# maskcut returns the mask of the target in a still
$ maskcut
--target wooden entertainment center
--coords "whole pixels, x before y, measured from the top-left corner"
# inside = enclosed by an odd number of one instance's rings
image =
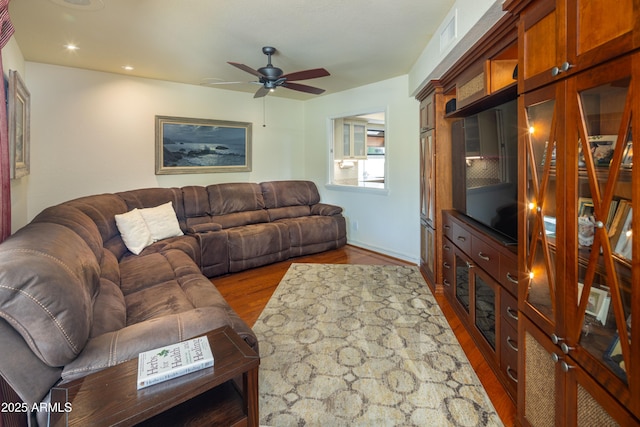
[[[506,0],[502,6],[507,13],[441,77],[428,82],[416,97],[420,103],[420,144],[421,268],[435,294],[443,292],[516,405],[518,426],[640,425],[640,338],[636,337],[640,330],[640,302],[640,240],[632,238],[640,223],[632,213],[640,197],[640,173],[633,173],[632,128],[640,129],[640,2],[629,0],[612,3],[606,0]],[[453,208],[465,185],[455,176],[473,163],[454,144],[465,137],[464,119],[517,98],[518,151],[517,184],[517,245],[510,245],[492,229]],[[491,158],[493,151],[480,148],[473,159]]]

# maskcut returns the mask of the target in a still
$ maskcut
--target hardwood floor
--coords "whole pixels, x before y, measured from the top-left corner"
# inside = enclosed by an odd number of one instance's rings
[[[219,277],[213,278],[212,281],[220,291],[231,306],[248,325],[253,326],[284,275],[292,263],[354,264],[385,265],[415,265],[408,262],[352,246],[348,245],[342,248],[314,255],[300,257],[267,266]],[[452,308],[442,295],[437,295],[436,298],[451,327],[488,394],[494,406],[505,426],[511,426],[515,424],[516,409],[514,404],[508,396],[501,384],[488,366],[471,338],[454,313]]]

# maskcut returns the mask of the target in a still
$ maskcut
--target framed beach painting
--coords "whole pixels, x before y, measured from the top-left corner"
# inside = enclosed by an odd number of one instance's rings
[[[30,94],[17,71],[13,70],[9,70],[8,93],[8,121],[9,143],[10,167],[10,179],[16,179],[28,175],[30,171]]]
[[[156,175],[177,174],[251,171],[251,144],[252,124],[247,122],[238,122],[164,116],[156,116],[155,121],[156,145]]]

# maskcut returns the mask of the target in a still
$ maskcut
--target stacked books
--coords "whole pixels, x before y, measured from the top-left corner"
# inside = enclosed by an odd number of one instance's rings
[[[214,363],[214,358],[207,338],[203,336],[144,352],[139,354],[137,385],[137,389],[141,389],[170,379],[212,366]]]

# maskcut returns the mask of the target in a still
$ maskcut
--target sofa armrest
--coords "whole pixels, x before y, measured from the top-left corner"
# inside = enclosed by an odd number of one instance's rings
[[[318,203],[311,206],[311,215],[315,215],[330,216],[338,215],[342,213],[343,209],[339,206],[322,203]]]
[[[138,357],[139,353],[202,335],[211,330],[231,324],[231,320],[226,310],[221,307],[202,307],[185,312],[166,316],[138,323],[113,332],[103,334],[90,340],[77,358],[65,366],[62,372],[64,382],[83,377],[87,375]]]
[[[222,228],[221,224],[215,223],[204,223],[200,224],[196,224],[192,226],[188,227],[187,232],[189,234],[206,233],[207,232],[220,231]]]

